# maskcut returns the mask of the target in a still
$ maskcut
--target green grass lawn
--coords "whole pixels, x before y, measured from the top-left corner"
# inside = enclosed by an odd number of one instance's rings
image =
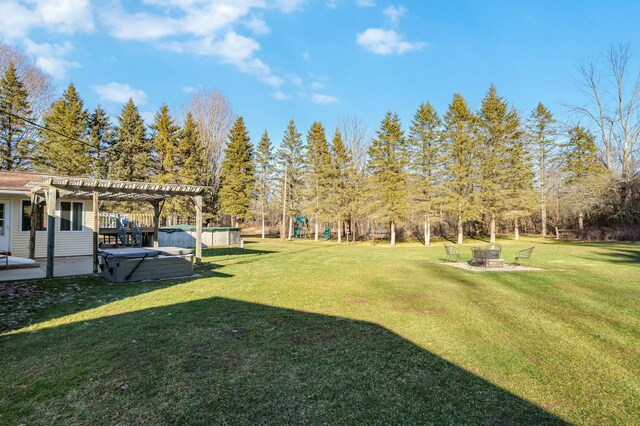
[[[114,285],[95,278],[61,279],[38,283],[0,285],[5,295],[0,301],[0,424],[68,424],[355,423],[520,424],[525,423],[640,424],[640,244],[579,244],[537,240],[503,241],[503,257],[511,261],[516,250],[535,244],[533,263],[544,271],[518,272],[473,272],[441,265],[445,253],[441,241],[428,248],[410,242],[397,246],[300,241],[249,240],[244,249],[208,249],[198,278]],[[463,260],[469,259],[470,249],[463,248]],[[6,298],[8,285],[17,296]]]

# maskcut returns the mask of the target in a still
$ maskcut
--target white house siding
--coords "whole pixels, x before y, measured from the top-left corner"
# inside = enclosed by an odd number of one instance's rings
[[[56,257],[87,255],[92,255],[92,243],[93,239],[92,232],[93,221],[92,208],[92,203],[88,201],[67,199],[58,199],[56,209],[55,248],[54,253]],[[21,231],[21,200],[29,200],[29,197],[13,196],[3,197],[11,200],[12,206],[11,226],[12,230],[11,241],[11,251],[14,256],[27,257],[29,250],[29,239],[30,233]],[[83,227],[82,231],[59,231],[60,201],[79,202],[83,202]],[[47,231],[36,231],[36,244],[35,257],[46,257]]]

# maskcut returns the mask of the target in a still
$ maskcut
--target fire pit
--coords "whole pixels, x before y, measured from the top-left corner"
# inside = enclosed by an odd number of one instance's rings
[[[503,259],[500,257],[501,253],[501,248],[498,246],[490,246],[484,249],[477,247],[472,248],[472,258],[470,262],[471,266],[482,266],[486,268],[490,268],[494,267],[498,268],[503,266]]]

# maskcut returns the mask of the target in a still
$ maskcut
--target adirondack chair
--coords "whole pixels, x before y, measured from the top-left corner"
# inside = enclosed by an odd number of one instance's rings
[[[132,221],[131,223],[132,225],[132,231],[131,233],[133,242],[133,246],[138,247],[142,247],[142,232],[137,223]]]
[[[531,263],[531,257],[534,247],[530,247],[516,252],[515,257],[515,264],[517,265],[521,265],[520,260],[526,260],[530,267],[533,267]]]
[[[449,244],[445,244],[444,246],[446,251],[447,257],[446,262],[450,262],[453,257],[456,261],[459,261],[460,257],[460,251],[454,246]]]
[[[116,228],[117,238],[120,242],[123,247],[127,247],[127,238],[126,231],[120,219],[121,218],[116,218]]]

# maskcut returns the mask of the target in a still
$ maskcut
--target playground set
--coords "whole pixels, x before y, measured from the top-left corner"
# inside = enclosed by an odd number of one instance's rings
[[[306,238],[310,237],[312,233],[310,232],[309,227],[310,223],[311,223],[307,217],[303,215],[297,215],[295,218],[295,224],[294,229],[293,238]],[[331,237],[331,227],[325,227],[323,237],[324,240],[329,240]]]

